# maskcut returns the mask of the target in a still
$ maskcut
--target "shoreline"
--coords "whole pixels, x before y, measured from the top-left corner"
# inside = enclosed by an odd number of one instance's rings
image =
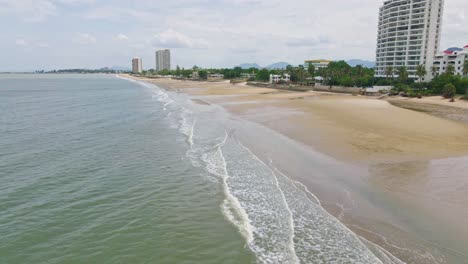
[[[468,142],[464,139],[468,138],[468,116],[465,124],[460,118],[467,109],[460,108],[458,115],[443,112],[441,113],[414,111],[402,105],[395,106],[400,100],[382,100],[375,98],[337,94],[325,92],[301,92],[248,86],[244,83],[238,84],[231,84],[227,82],[198,82],[166,79],[148,79],[139,77],[125,76],[130,78],[155,84],[167,90],[189,94],[195,99],[195,103],[220,105],[231,113],[246,119],[266,126],[290,138],[305,144],[322,153],[346,162],[370,164],[389,161],[398,162],[425,159],[437,159],[463,156],[468,154]],[[272,109],[281,109],[284,113],[273,117],[267,113]],[[439,105],[436,109],[445,108]]]
[[[378,245],[403,260],[413,263],[440,263],[435,260],[424,259],[425,247],[431,247],[435,259],[440,250],[447,259],[465,258],[464,254],[455,254],[450,252],[464,252],[464,246],[468,247],[468,234],[457,237],[460,233],[457,228],[463,228],[464,224],[460,219],[468,217],[462,206],[468,198],[462,188],[452,194],[447,191],[466,181],[459,173],[453,173],[454,179],[437,180],[439,167],[453,166],[446,158],[466,155],[467,146],[458,142],[467,136],[467,126],[461,123],[397,107],[383,100],[363,97],[325,93],[284,91],[275,89],[249,87],[242,84],[180,81],[133,78],[155,84],[164,89],[175,92],[188,94],[194,103],[203,105],[216,104],[238,117],[264,126],[290,139],[336,160],[336,165],[342,169],[340,163],[352,165],[349,173],[338,186],[327,180],[307,177],[311,165],[297,163],[296,169],[285,171],[313,192],[323,201],[324,209],[337,218],[357,235]],[[420,233],[420,224],[449,241],[433,242],[430,233]],[[442,195],[438,187],[428,184],[434,180],[441,181],[439,185],[444,187]],[[344,194],[337,187],[350,185],[349,194]],[[388,142],[378,140],[383,135],[395,137]],[[453,164],[461,167],[459,172],[463,173],[464,159]],[[427,129],[429,133],[417,134],[420,129]],[[447,203],[454,199],[458,202],[447,207]],[[357,171],[351,172],[353,166],[360,167]],[[368,148],[358,144],[370,144]],[[289,168],[294,164],[282,164]],[[389,114],[398,118],[387,118]],[[445,225],[445,230],[437,229]],[[347,205],[348,200],[355,201]],[[408,219],[416,223],[407,223]],[[399,140],[401,145],[395,145]]]

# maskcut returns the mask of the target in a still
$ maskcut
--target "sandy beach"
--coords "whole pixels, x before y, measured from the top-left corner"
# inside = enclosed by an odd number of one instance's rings
[[[189,94],[196,104],[218,104],[240,118],[258,123],[274,130],[297,142],[302,143],[316,151],[337,160],[337,164],[350,164],[356,168],[344,181],[343,186],[353,186],[341,194],[336,184],[327,180],[326,174],[322,180],[309,178],[307,170],[312,169],[301,165],[305,170],[294,169],[290,172],[322,200],[325,208],[356,233],[384,248],[407,263],[465,263],[468,259],[464,252],[468,252],[468,236],[463,219],[468,218],[468,179],[463,175],[467,170],[468,140],[468,124],[464,121],[465,101],[450,105],[437,98],[429,98],[418,101],[398,99],[390,101],[366,97],[315,92],[297,92],[265,88],[250,87],[243,83],[235,85],[224,81],[212,82],[181,81],[169,79],[136,79],[152,83],[169,90]],[[420,110],[429,105],[430,109]]]
[[[408,110],[393,105],[387,101],[374,98],[315,92],[295,92],[264,88],[248,87],[245,83],[233,85],[226,81],[210,82],[181,81],[169,79],[141,79],[149,82],[153,82],[167,89],[187,93],[196,97],[198,103],[202,102],[219,104],[228,110],[247,119],[263,124],[291,138],[302,142],[321,152],[344,161],[348,161],[370,163],[382,161],[405,161],[419,159],[426,159],[445,158],[464,155],[468,153],[468,124],[440,117],[455,116],[450,114],[434,112],[432,116],[426,113]],[[283,110],[284,114],[273,116],[268,114],[269,108],[278,108]],[[463,116],[464,108],[459,109],[456,108],[458,116]],[[429,102],[437,102],[433,97]],[[465,102],[461,102],[457,104],[464,106]]]

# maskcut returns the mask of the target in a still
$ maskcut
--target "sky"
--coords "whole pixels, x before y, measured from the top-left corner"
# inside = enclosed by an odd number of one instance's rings
[[[196,65],[203,67],[231,67],[244,63],[256,62],[262,66],[281,61],[299,65],[306,59],[352,59],[375,60],[378,12],[383,0],[174,0],[0,0],[0,71],[16,71],[45,70],[69,68],[95,68],[115,66],[131,66],[132,57],[142,57],[144,69],[154,68],[154,53],[156,49],[171,48],[172,64],[187,68]],[[441,48],[468,45],[468,0],[445,0]]]

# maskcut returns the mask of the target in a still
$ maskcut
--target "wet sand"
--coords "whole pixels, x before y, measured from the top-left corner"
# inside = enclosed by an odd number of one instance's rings
[[[296,141],[337,160],[337,166],[345,168],[350,164],[348,176],[340,179],[340,183],[333,182],[325,176],[311,179],[307,161],[297,158],[283,166],[288,174],[294,175],[322,200],[326,209],[359,235],[381,246],[404,261],[410,263],[468,263],[468,231],[463,220],[468,218],[468,179],[465,174],[468,169],[468,133],[468,124],[394,106],[385,101],[353,96],[311,92],[294,92],[271,89],[250,87],[243,84],[234,85],[224,82],[198,82],[164,79],[150,80],[163,88],[192,95],[194,102],[202,104],[218,104],[239,117],[267,126]]]

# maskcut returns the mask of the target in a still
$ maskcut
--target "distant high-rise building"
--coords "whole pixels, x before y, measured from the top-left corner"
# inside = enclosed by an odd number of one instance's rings
[[[142,59],[138,57],[136,57],[132,59],[132,72],[135,73],[141,73],[142,71]]]
[[[170,50],[168,49],[163,49],[165,50],[160,50],[156,51],[156,71],[166,70],[170,70],[171,68],[171,61]]]
[[[424,64],[428,73],[427,78],[431,78],[431,68],[440,43],[444,0],[387,0],[380,9],[379,18],[375,73],[377,77],[385,77],[388,73],[388,69],[396,69],[400,67],[406,67],[410,78],[416,78],[416,67]]]

